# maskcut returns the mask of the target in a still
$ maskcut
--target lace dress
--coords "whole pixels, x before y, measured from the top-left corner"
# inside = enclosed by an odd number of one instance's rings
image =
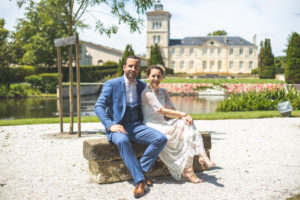
[[[202,137],[195,125],[188,125],[181,119],[177,119],[165,120],[164,115],[157,112],[162,107],[170,109],[175,109],[169,97],[168,93],[165,89],[161,88],[158,89],[158,93],[156,93],[152,90],[151,86],[147,85],[147,86],[141,95],[141,102],[144,119],[144,124],[148,126],[158,130],[165,134],[168,139],[168,141],[165,147],[158,156],[167,167],[172,176],[177,180],[181,180],[184,169],[193,165],[193,157],[202,153],[205,152]]]

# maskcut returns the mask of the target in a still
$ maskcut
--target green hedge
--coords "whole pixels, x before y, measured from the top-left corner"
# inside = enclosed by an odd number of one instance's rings
[[[33,75],[26,77],[25,78],[26,82],[30,84],[32,88],[36,89],[35,90],[39,89],[41,92],[46,93],[56,93],[56,89],[58,82],[58,74],[56,73],[43,73],[39,75]]]
[[[296,89],[291,89],[287,95],[284,89],[276,89],[278,90],[271,91],[253,92],[244,93],[240,95],[238,94],[234,94],[230,95],[230,97],[223,101],[219,104],[216,110],[218,112],[243,111],[252,111],[273,110],[277,110],[277,103],[285,101],[290,101],[294,110],[300,110],[300,93],[295,90]]]
[[[274,66],[264,66],[264,67],[259,69],[259,77],[262,79],[274,79],[275,77],[275,70]]]
[[[0,98],[4,98],[21,97],[26,97],[27,95],[27,89],[29,88],[25,86],[27,85],[21,84],[14,84],[10,85],[10,88],[8,88],[4,85],[0,85]]]

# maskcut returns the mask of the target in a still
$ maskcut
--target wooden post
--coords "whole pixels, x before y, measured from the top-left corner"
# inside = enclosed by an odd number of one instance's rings
[[[59,108],[60,124],[60,133],[63,133],[63,108],[62,91],[62,78],[61,61],[61,48],[59,47],[57,47],[57,51],[58,63],[57,62],[58,66],[58,82],[59,88],[58,86],[59,92]]]
[[[76,37],[76,70],[77,86],[77,117],[78,133],[78,137],[81,137],[81,117],[80,100],[80,71],[79,54],[79,43],[78,34]]]

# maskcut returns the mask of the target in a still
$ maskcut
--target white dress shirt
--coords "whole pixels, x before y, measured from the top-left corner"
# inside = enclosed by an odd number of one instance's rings
[[[125,83],[126,95],[126,102],[127,104],[136,103],[138,101],[137,94],[137,90],[136,86],[137,82],[136,81],[132,82],[129,81],[125,75],[124,76]]]

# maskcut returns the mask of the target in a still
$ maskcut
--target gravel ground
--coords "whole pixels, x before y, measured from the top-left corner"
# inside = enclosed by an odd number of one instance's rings
[[[161,177],[154,179],[154,186],[151,191],[141,199],[206,199],[229,199],[265,199],[285,199],[300,192],[300,118],[271,118],[267,119],[195,121],[198,128],[212,133],[212,147],[211,154],[212,160],[216,162],[217,166],[208,171],[202,172],[197,174],[200,178],[205,179],[205,183],[195,184],[187,182],[178,182],[170,177]],[[127,181],[110,184],[98,184],[89,182],[88,163],[83,157],[82,152],[83,141],[87,139],[101,137],[95,134],[104,128],[100,123],[82,123],[83,137],[79,138],[72,136],[58,136],[59,125],[36,125],[6,126],[0,127],[0,199],[6,200],[15,199],[113,199],[133,199],[134,186],[132,181]],[[70,125],[64,124],[65,130]]]

